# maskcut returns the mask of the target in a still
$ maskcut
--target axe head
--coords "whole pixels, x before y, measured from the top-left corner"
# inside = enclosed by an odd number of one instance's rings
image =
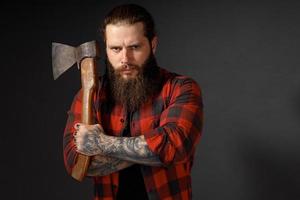
[[[52,62],[53,74],[54,80],[55,80],[62,74],[70,68],[77,62],[78,69],[79,67],[80,69],[80,64],[83,59],[88,57],[89,58],[94,58],[98,57],[99,52],[98,47],[96,41],[91,41],[82,44],[77,47],[73,47],[71,46],[59,43],[52,43]]]

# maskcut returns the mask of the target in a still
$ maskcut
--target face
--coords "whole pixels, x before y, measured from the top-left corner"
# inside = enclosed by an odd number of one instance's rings
[[[107,57],[112,66],[117,73],[125,80],[136,78],[140,71],[140,69],[149,57],[150,53],[154,53],[157,45],[157,41],[156,37],[150,42],[144,35],[143,23],[139,22],[134,24],[126,24],[122,23],[118,24],[111,24],[107,25],[105,30],[106,42],[106,49]]]

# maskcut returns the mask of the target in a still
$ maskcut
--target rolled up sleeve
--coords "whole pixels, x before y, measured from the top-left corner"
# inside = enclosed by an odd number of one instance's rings
[[[202,133],[203,113],[203,106],[200,88],[194,80],[186,77],[180,77],[172,81],[169,92],[165,95],[165,99],[169,101],[168,105],[161,115],[159,125],[155,128],[145,133],[144,136],[151,151],[159,156],[161,162],[167,166],[173,164],[181,163],[189,161],[193,156],[196,146],[200,139]]]

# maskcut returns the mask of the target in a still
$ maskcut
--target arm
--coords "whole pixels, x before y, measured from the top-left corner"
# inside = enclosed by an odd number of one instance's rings
[[[189,163],[189,166],[192,166],[195,151],[200,139],[202,133],[203,113],[203,107],[200,87],[198,85],[194,80],[183,76],[179,76],[166,83],[163,89],[163,96],[167,97],[167,107],[160,115],[158,127],[144,133],[145,138],[149,148],[152,152],[159,156],[160,161],[166,166],[179,164],[180,163]]]
[[[75,124],[76,134],[75,136],[77,149],[78,152],[88,156],[99,155],[117,158],[123,160],[132,162],[140,164],[151,165],[156,166],[161,165],[158,156],[151,152],[145,140],[144,136],[132,137],[117,137],[105,135],[103,129],[99,124],[95,125],[86,125],[79,123]]]
[[[159,166],[162,164],[159,159],[159,157],[150,150],[146,141],[143,135],[136,137],[116,137],[104,135],[103,140],[103,142],[99,144],[103,146],[99,147],[102,149],[104,154],[107,155],[124,160],[130,161],[135,163],[153,166]]]
[[[89,176],[103,176],[108,175],[114,172],[116,172],[123,169],[128,167],[134,164],[135,163],[125,161],[117,158],[107,156],[97,155],[92,157],[91,161],[87,174]]]
[[[101,140],[94,140],[96,144],[92,144],[94,136],[90,137],[86,137],[87,140],[82,143],[90,144],[91,145],[86,145],[82,152],[89,155],[96,154],[96,155],[92,157],[90,165],[88,171],[88,176],[104,176],[123,169],[128,167],[136,163],[156,166],[161,165],[158,157],[150,151],[145,140],[143,136],[135,137],[117,137],[109,136],[105,135],[99,131],[100,129],[97,130],[97,127],[93,126],[89,128],[96,130],[89,130],[89,134],[94,132],[97,136],[102,134]],[[105,155],[97,154],[100,152],[96,149],[102,149],[101,153]],[[94,146],[98,146],[98,148],[93,148]]]

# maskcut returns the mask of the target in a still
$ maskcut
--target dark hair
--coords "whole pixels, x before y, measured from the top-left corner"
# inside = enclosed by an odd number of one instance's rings
[[[106,40],[105,33],[106,26],[109,24],[116,24],[121,23],[130,24],[130,25],[138,22],[142,22],[144,27],[144,34],[148,39],[150,42],[156,35],[155,26],[154,21],[150,13],[144,8],[138,5],[134,4],[124,4],[126,5],[121,5],[114,8],[105,16],[104,22],[102,26],[102,33],[104,41]]]

